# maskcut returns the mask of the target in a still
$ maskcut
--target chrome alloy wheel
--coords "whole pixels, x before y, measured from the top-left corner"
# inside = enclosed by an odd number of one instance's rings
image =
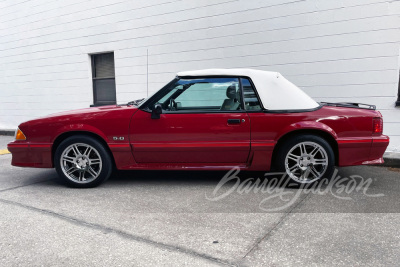
[[[69,146],[62,152],[60,160],[61,168],[66,177],[72,181],[78,183],[88,183],[96,179],[99,175],[102,169],[102,160],[98,151],[93,147],[87,144],[81,143],[77,143]]]
[[[295,181],[299,183],[306,184],[311,183],[323,177],[323,176],[327,169],[328,165],[328,157],[327,153],[324,148],[320,145],[314,142],[306,141],[297,144],[289,150],[285,158],[285,169],[290,178]]]

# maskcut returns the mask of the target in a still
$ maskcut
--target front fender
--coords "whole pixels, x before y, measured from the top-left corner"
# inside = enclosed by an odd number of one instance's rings
[[[61,135],[68,132],[75,132],[79,131],[84,132],[89,132],[95,134],[99,136],[107,143],[109,143],[109,141],[106,135],[99,129],[91,125],[81,123],[78,123],[74,124],[70,124],[60,127],[55,131],[55,135],[53,136],[52,143]]]

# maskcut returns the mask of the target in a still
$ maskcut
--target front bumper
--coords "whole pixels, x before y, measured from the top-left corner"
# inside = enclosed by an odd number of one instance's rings
[[[52,157],[51,144],[46,144],[40,143],[40,144],[23,141],[13,141],[7,145],[7,149],[11,152],[12,156],[12,160],[11,164],[14,166],[24,167],[53,168]]]

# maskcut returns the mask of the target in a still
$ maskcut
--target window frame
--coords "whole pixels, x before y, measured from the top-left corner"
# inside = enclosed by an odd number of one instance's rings
[[[89,106],[91,107],[95,107],[109,105],[113,105],[117,104],[116,86],[115,79],[115,56],[114,51],[106,51],[108,52],[103,52],[93,53],[89,54],[91,63],[91,75],[93,95],[93,104]],[[112,77],[102,77],[100,78],[96,77],[95,57],[99,55],[103,55],[106,54],[113,54],[114,72],[114,76]],[[115,101],[106,101],[108,102],[103,101],[100,104],[97,100],[97,95],[96,80],[112,80],[110,79],[114,80],[115,96]]]
[[[252,113],[262,113],[266,110],[263,106],[262,101],[261,101],[257,91],[251,79],[252,78],[246,77],[240,77],[240,81],[242,96],[242,101],[244,106],[243,109],[247,111],[245,112]],[[244,96],[244,92],[242,84],[242,79],[246,79],[249,81],[250,85],[252,88],[258,101],[260,105],[260,110],[246,110],[245,107]]]
[[[258,93],[250,77],[246,76],[219,75],[206,76],[178,76],[162,88],[155,94],[150,98],[143,103],[139,108],[146,112],[152,112],[152,106],[155,105],[155,101],[159,96],[161,94],[171,86],[172,84],[181,79],[196,79],[219,78],[234,78],[238,79],[239,84],[239,88],[241,96],[240,102],[241,110],[199,110],[201,109],[195,110],[187,110],[169,111],[163,110],[163,114],[210,114],[217,113],[215,114],[222,113],[263,113],[265,110],[261,101],[260,100]],[[261,106],[261,110],[257,111],[246,110],[244,103],[244,97],[242,83],[241,78],[248,79],[250,83]]]

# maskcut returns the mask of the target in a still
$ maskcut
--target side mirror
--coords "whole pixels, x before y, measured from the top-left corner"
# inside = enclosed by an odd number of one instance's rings
[[[160,119],[160,114],[162,114],[162,106],[160,104],[156,104],[153,109],[151,113],[151,119]]]

